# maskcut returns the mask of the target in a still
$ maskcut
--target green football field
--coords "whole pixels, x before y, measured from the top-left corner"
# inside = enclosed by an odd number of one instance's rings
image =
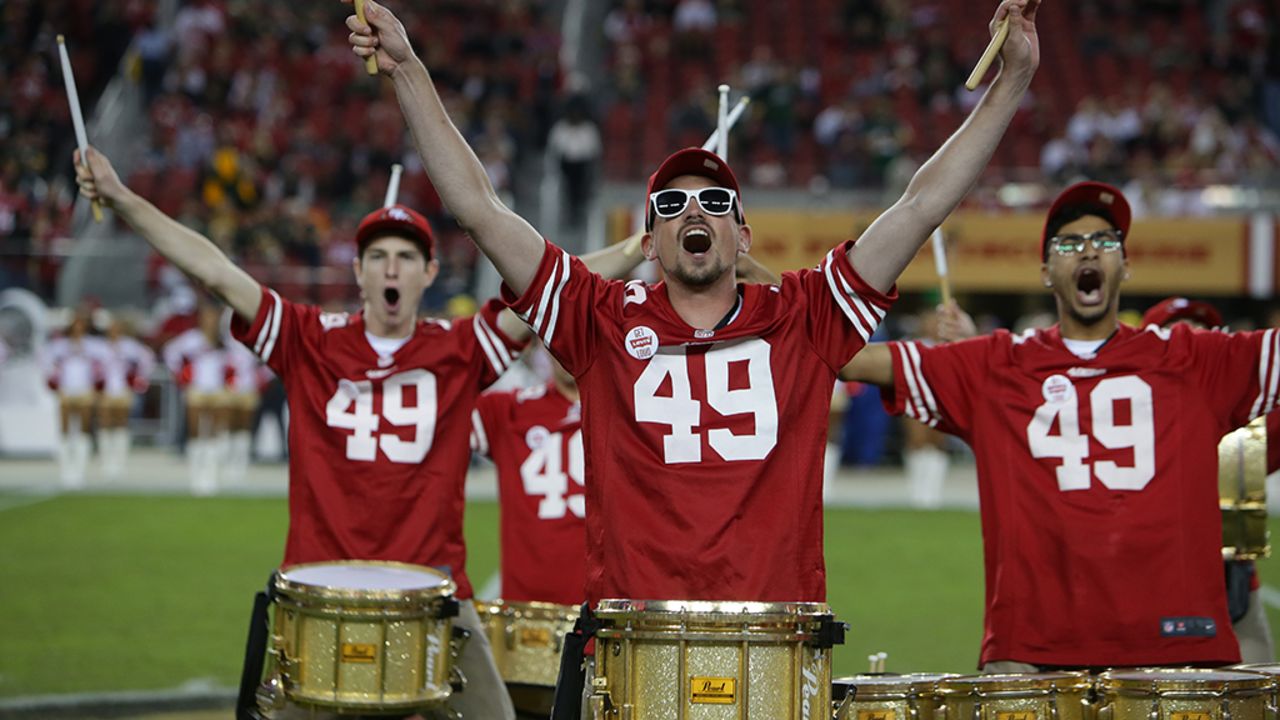
[[[197,681],[230,688],[237,685],[251,600],[281,556],[286,520],[284,499],[159,497],[74,495],[38,500],[22,495],[0,495],[0,697],[173,688]],[[979,524],[976,513],[959,511],[924,512],[832,508],[826,514],[829,601],[839,616],[852,625],[847,644],[835,650],[836,675],[865,671],[868,653],[887,651],[889,671],[972,671],[981,634],[982,589]],[[478,502],[467,507],[469,573],[479,587],[497,568],[497,505]],[[1262,562],[1261,576],[1280,582],[1280,561]],[[1272,628],[1280,628],[1280,617],[1269,608]]]

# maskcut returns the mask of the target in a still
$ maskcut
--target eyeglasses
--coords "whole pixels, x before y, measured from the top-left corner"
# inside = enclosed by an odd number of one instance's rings
[[[1058,255],[1067,256],[1081,253],[1085,248],[1086,242],[1091,244],[1094,250],[1101,252],[1113,252],[1122,248],[1123,233],[1117,229],[1105,229],[1085,234],[1072,234],[1056,236],[1050,239],[1050,246]]]
[[[736,206],[737,197],[735,190],[719,187],[707,187],[694,191],[672,188],[651,193],[649,197],[650,205],[656,215],[667,219],[677,217],[685,211],[691,197],[695,197],[703,211],[711,215],[720,216],[729,214]]]

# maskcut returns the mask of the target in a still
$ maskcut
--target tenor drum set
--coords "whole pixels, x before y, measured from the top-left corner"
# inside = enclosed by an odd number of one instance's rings
[[[1280,664],[1214,669],[1116,669],[1095,675],[1073,672],[968,675],[875,673],[831,679],[832,647],[843,642],[844,627],[822,603],[603,600],[594,611],[600,627],[595,637],[594,671],[585,700],[587,720],[1259,720],[1280,718]],[[466,687],[457,662],[468,634],[452,625],[458,609],[453,581],[433,568],[386,562],[341,562],[298,565],[279,572],[274,580],[275,608],[269,651],[270,667],[258,698],[263,717],[271,717],[289,703],[302,708],[341,715],[401,715],[443,708],[451,694]],[[576,621],[577,607],[496,601],[476,603],[497,662],[521,713],[545,717],[549,711],[564,638]]]
[[[871,673],[832,679],[831,653],[843,641],[845,628],[824,604],[609,599],[597,604],[593,671],[583,701],[586,720],[1264,720],[1280,720],[1280,664],[1239,666],[1225,669],[1114,669],[1095,675],[1073,672],[968,675]],[[443,708],[452,693],[466,690],[458,659],[469,634],[452,623],[459,609],[452,580],[433,568],[390,562],[353,561],[296,565],[278,572],[273,580],[274,616],[267,652],[269,667],[256,699],[262,717],[272,717],[287,704],[339,715],[400,715]],[[475,602],[497,666],[518,710],[528,716],[549,716],[564,639],[573,629],[580,610],[574,606],[497,600]],[[1257,421],[1224,437],[1219,448],[1224,560],[1246,560],[1269,555],[1265,502],[1265,427]]]

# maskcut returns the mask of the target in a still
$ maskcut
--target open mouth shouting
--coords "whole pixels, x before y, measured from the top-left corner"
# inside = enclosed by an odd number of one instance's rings
[[[400,291],[396,288],[392,287],[384,288],[383,294],[388,310],[393,313],[398,310],[401,297]]]
[[[695,225],[685,230],[681,237],[681,245],[682,249],[691,254],[697,256],[701,256],[709,252],[712,246],[712,238],[709,231],[706,227],[699,225]]]
[[[1075,272],[1074,277],[1076,288],[1076,299],[1078,304],[1084,306],[1093,306],[1100,305],[1104,300],[1103,285],[1104,275],[1097,267],[1081,267]]]

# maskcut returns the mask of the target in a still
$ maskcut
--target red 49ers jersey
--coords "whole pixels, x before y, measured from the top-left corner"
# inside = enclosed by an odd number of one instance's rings
[[[981,661],[1011,660],[1043,665],[1094,666],[1236,662],[1240,656],[1227,611],[1222,571],[1217,448],[1221,436],[1276,405],[1279,349],[1275,330],[1233,334],[1187,328],[1135,330],[1122,325],[1091,359],[1080,359],[1065,348],[1057,328],[1014,335],[1004,332],[933,348],[914,343],[891,343],[896,385],[884,400],[890,412],[904,413],[969,441],[976,454],[986,571],[986,619]]]
[[[583,603],[585,574],[585,528],[584,465],[580,405],[562,394],[553,383],[513,391],[484,393],[478,400],[473,414],[472,449],[491,458],[496,465],[500,505],[501,569],[502,598],[514,601],[535,601],[574,605]]]
[[[848,244],[832,251],[817,269],[784,274],[781,285],[740,285],[738,311],[720,330],[697,330],[684,323],[669,302],[665,285],[605,280],[549,242],[534,280],[521,298],[505,297],[577,380],[582,398],[587,501],[588,557],[587,598],[593,603],[603,598],[799,601],[825,601],[825,572],[822,548],[822,472],[830,398],[836,373],[868,340],[897,293],[880,294],[863,282],[847,259]]]
[[[479,392],[494,381],[513,361],[520,348],[497,329],[498,302],[492,300],[474,317],[452,321],[420,320],[410,340],[390,357],[381,359],[367,340],[361,314],[325,314],[316,307],[292,304],[265,287],[258,315],[251,324],[236,316],[232,333],[282,378],[289,402],[289,529],[283,564],[349,559],[402,561],[437,567],[452,573],[461,599],[473,596],[465,571],[465,549],[462,530],[465,473],[469,460],[469,416]]]

